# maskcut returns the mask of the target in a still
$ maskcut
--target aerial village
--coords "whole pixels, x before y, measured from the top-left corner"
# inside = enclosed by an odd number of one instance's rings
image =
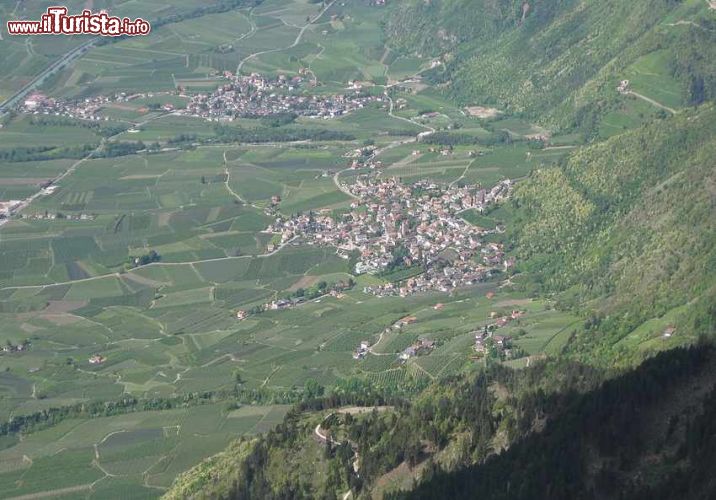
[[[41,93],[37,92],[27,97],[19,108],[20,112],[36,115],[51,115],[90,121],[108,121],[109,117],[101,115],[101,110],[113,103],[127,102],[138,98],[151,97],[153,94],[137,94],[129,95],[121,93],[110,96],[99,95],[80,99],[60,99],[48,97]]]
[[[359,83],[351,81],[343,94],[310,94],[304,93],[308,81],[303,70],[301,75],[291,77],[284,75],[269,77],[256,73],[248,75],[235,75],[229,71],[222,74],[224,83],[211,93],[188,93],[181,87],[175,92],[141,93],[128,94],[123,92],[107,96],[101,95],[79,99],[55,99],[36,92],[28,96],[19,107],[20,112],[37,115],[52,115],[92,121],[108,121],[108,117],[101,114],[102,109],[111,105],[126,103],[139,99],[155,99],[171,95],[183,97],[188,101],[185,109],[178,109],[171,103],[153,105],[153,110],[216,121],[230,121],[236,118],[255,118],[290,113],[300,116],[327,119],[345,115],[355,110],[363,108],[370,103],[381,103],[385,98],[379,95],[372,95],[366,92]]]
[[[327,119],[341,116],[363,107],[372,102],[382,102],[382,97],[369,95],[355,85],[348,89],[346,93],[334,95],[306,94],[302,91],[306,81],[303,76],[288,77],[284,75],[271,78],[256,73],[246,76],[227,73],[223,74],[227,81],[211,94],[203,93],[192,96],[185,110],[178,113],[213,120],[232,120],[236,118],[246,118],[263,117],[285,113],[292,113],[298,116]]]
[[[356,274],[379,274],[405,268],[422,268],[422,273],[399,284],[389,283],[365,287],[364,292],[378,296],[407,295],[433,290],[445,292],[476,283],[489,277],[495,268],[514,266],[514,260],[505,257],[502,245],[495,243],[483,243],[482,237],[501,228],[487,230],[473,226],[460,217],[461,212],[470,209],[483,210],[486,206],[508,196],[512,181],[505,180],[489,191],[473,186],[459,187],[455,186],[445,187],[424,180],[406,186],[395,178],[383,179],[377,176],[360,176],[353,185],[345,188],[357,199],[351,204],[350,211],[339,216],[312,213],[295,215],[289,218],[279,217],[266,230],[281,236],[282,243],[299,237],[305,244],[335,246],[340,255],[347,259],[351,253],[358,252],[359,256],[354,270]]]

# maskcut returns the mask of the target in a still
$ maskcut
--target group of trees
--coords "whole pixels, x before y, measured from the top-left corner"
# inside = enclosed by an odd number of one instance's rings
[[[410,498],[465,497],[476,491],[490,499],[575,498],[711,498],[716,492],[716,484],[713,480],[716,404],[716,393],[708,373],[715,360],[713,345],[704,345],[662,353],[634,370],[607,381],[595,389],[584,394],[566,393],[555,407],[547,409],[548,420],[542,432],[527,434],[504,452],[456,471],[432,470],[431,477],[410,494]],[[406,494],[396,494],[393,498],[405,498]],[[688,403],[678,403],[685,396]]]
[[[420,138],[421,143],[445,146],[470,145],[477,145],[492,146],[500,144],[509,144],[513,141],[508,131],[498,131],[492,132],[487,136],[479,136],[466,133],[460,133],[444,131],[438,131]]]
[[[154,250],[151,250],[145,254],[135,257],[130,257],[129,261],[132,267],[137,267],[147,265],[151,263],[158,262],[161,260],[161,255]]]
[[[354,135],[339,131],[323,129],[299,128],[281,128],[269,127],[253,129],[249,129],[223,125],[217,125],[214,127],[215,137],[207,139],[207,142],[231,143],[234,142],[255,143],[272,142],[286,142],[310,140],[319,141],[349,141],[355,139]]]
[[[82,145],[62,147],[48,146],[20,147],[16,147],[0,150],[0,161],[13,162],[40,161],[62,158],[75,159],[83,158],[97,148],[97,144]]]
[[[56,126],[85,128],[90,130],[102,137],[108,138],[126,131],[129,127],[127,124],[114,122],[99,122],[87,120],[75,119],[67,117],[47,115],[32,116],[30,121],[31,125],[42,127]]]
[[[282,298],[289,300],[295,299],[310,300],[320,297],[332,291],[338,291],[338,292],[350,289],[355,285],[355,281],[350,277],[347,282],[341,281],[330,284],[324,280],[319,281],[316,285],[307,288],[299,287],[295,291],[284,294]]]

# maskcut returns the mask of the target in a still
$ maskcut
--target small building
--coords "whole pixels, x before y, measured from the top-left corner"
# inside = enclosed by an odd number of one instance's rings
[[[507,346],[511,337],[507,336],[496,335],[492,337],[494,341],[497,346],[503,348]]]
[[[248,318],[249,315],[247,311],[243,310],[239,310],[236,314],[236,318],[239,320],[243,320],[247,318]]]
[[[97,354],[95,354],[89,358],[89,363],[94,365],[98,365],[103,363],[107,360],[104,356]]]
[[[417,353],[415,347],[411,346],[405,349],[399,356],[401,360],[407,360],[411,357],[414,357]]]

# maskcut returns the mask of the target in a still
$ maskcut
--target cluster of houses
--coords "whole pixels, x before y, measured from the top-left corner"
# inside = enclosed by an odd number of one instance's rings
[[[384,167],[383,162],[375,158],[377,150],[377,147],[371,145],[363,147],[350,151],[343,155],[343,156],[349,160],[348,167],[352,169],[378,169]]]
[[[504,335],[496,335],[494,332],[499,328],[505,327],[511,322],[518,319],[524,315],[524,311],[513,310],[510,315],[499,316],[496,312],[492,312],[490,316],[495,321],[475,333],[475,349],[477,353],[486,354],[489,352],[495,352],[502,356],[510,356],[511,337]]]
[[[20,211],[26,207],[33,198],[33,196],[24,200],[14,200],[0,201],[0,226],[7,222],[10,218],[17,215]],[[43,187],[39,193],[42,197],[53,193],[57,188],[57,186],[51,184],[51,181],[47,181],[42,184]],[[56,218],[60,214],[55,214],[55,217],[50,217],[50,214],[46,214],[47,218]],[[25,218],[24,214],[19,217]]]
[[[405,280],[399,284],[393,283],[380,284],[364,287],[364,293],[382,297],[389,296],[397,296],[404,297],[421,292],[432,291],[449,292],[455,288],[473,285],[490,277],[491,273],[488,268],[468,262],[455,262],[444,267],[429,267],[421,275]]]
[[[31,220],[51,220],[60,219],[78,221],[91,221],[96,220],[97,214],[80,213],[74,214],[65,214],[61,212],[51,213],[47,211],[43,213],[36,213],[28,214],[26,213],[20,214],[19,218]]]
[[[101,115],[102,109],[112,105],[126,103],[137,99],[156,98],[177,94],[173,92],[141,93],[128,94],[124,92],[108,95],[100,95],[77,99],[59,99],[48,97],[41,93],[37,92],[28,96],[19,107],[20,112],[37,115],[52,115],[92,121],[108,121],[110,117]],[[158,110],[171,112],[175,110],[174,105],[170,103],[165,103],[157,106]],[[145,107],[138,107],[138,111],[143,112],[150,111]],[[184,93],[182,97],[188,97]]]
[[[353,354],[353,359],[359,360],[365,358],[369,351],[371,346],[370,342],[366,341],[361,341],[355,352]]]
[[[243,117],[265,117],[287,113],[293,113],[299,116],[328,119],[341,116],[363,107],[372,102],[381,102],[383,97],[366,94],[359,89],[336,95],[309,95],[304,92],[305,81],[302,76],[288,77],[282,74],[273,79],[256,73],[246,76],[227,72],[223,75],[228,81],[212,93],[202,93],[192,96],[186,108],[178,113],[213,120],[230,120]]]
[[[2,347],[2,353],[6,353],[10,354],[14,353],[23,352],[29,350],[31,343],[29,340],[24,340],[24,341],[16,345],[9,341]]]
[[[504,181],[490,191],[474,186],[440,186],[423,180],[407,186],[394,178],[362,176],[348,188],[355,198],[350,211],[341,215],[308,213],[286,218],[279,217],[266,230],[279,235],[282,243],[300,237],[305,244],[335,246],[341,255],[359,253],[355,268],[357,274],[376,274],[398,268],[420,267],[424,271],[420,276],[409,279],[399,287],[391,284],[368,287],[364,291],[377,295],[406,295],[429,290],[449,291],[460,286],[473,284],[489,276],[492,268],[505,264],[505,256],[502,246],[496,243],[483,243],[483,236],[496,231],[473,226],[459,216],[464,210],[480,209],[507,196],[511,182]]]
[[[403,363],[412,357],[423,355],[428,353],[436,347],[436,341],[425,339],[419,339],[410,346],[406,348],[398,355],[398,359]],[[362,341],[353,353],[353,359],[357,360],[364,359],[371,350],[371,345],[369,341]]]
[[[74,100],[65,100],[48,97],[40,93],[33,93],[25,99],[19,110],[25,113],[39,115],[39,114],[60,116],[93,121],[108,120],[108,117],[101,117],[100,114],[101,109],[118,99],[118,96],[97,96]]]
[[[410,346],[403,350],[403,352],[399,356],[399,360],[406,361],[412,357],[418,356],[426,354],[434,349],[436,345],[436,341],[424,339],[420,339],[414,343]]]

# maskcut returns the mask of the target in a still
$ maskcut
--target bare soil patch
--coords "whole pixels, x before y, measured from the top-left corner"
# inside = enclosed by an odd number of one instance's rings
[[[44,314],[63,314],[78,309],[87,305],[89,301],[76,301],[59,300],[55,301],[49,301],[47,307],[43,311]]]
[[[320,276],[303,276],[297,281],[289,288],[287,290],[292,292],[297,290],[300,288],[308,288],[316,283],[320,280]]]
[[[81,317],[68,314],[61,313],[59,314],[41,314],[40,317],[45,320],[49,321],[58,326],[70,325],[79,322],[81,319]]]
[[[483,119],[487,119],[496,117],[501,114],[501,111],[495,108],[492,108],[480,106],[470,106],[466,108],[469,115]]]

